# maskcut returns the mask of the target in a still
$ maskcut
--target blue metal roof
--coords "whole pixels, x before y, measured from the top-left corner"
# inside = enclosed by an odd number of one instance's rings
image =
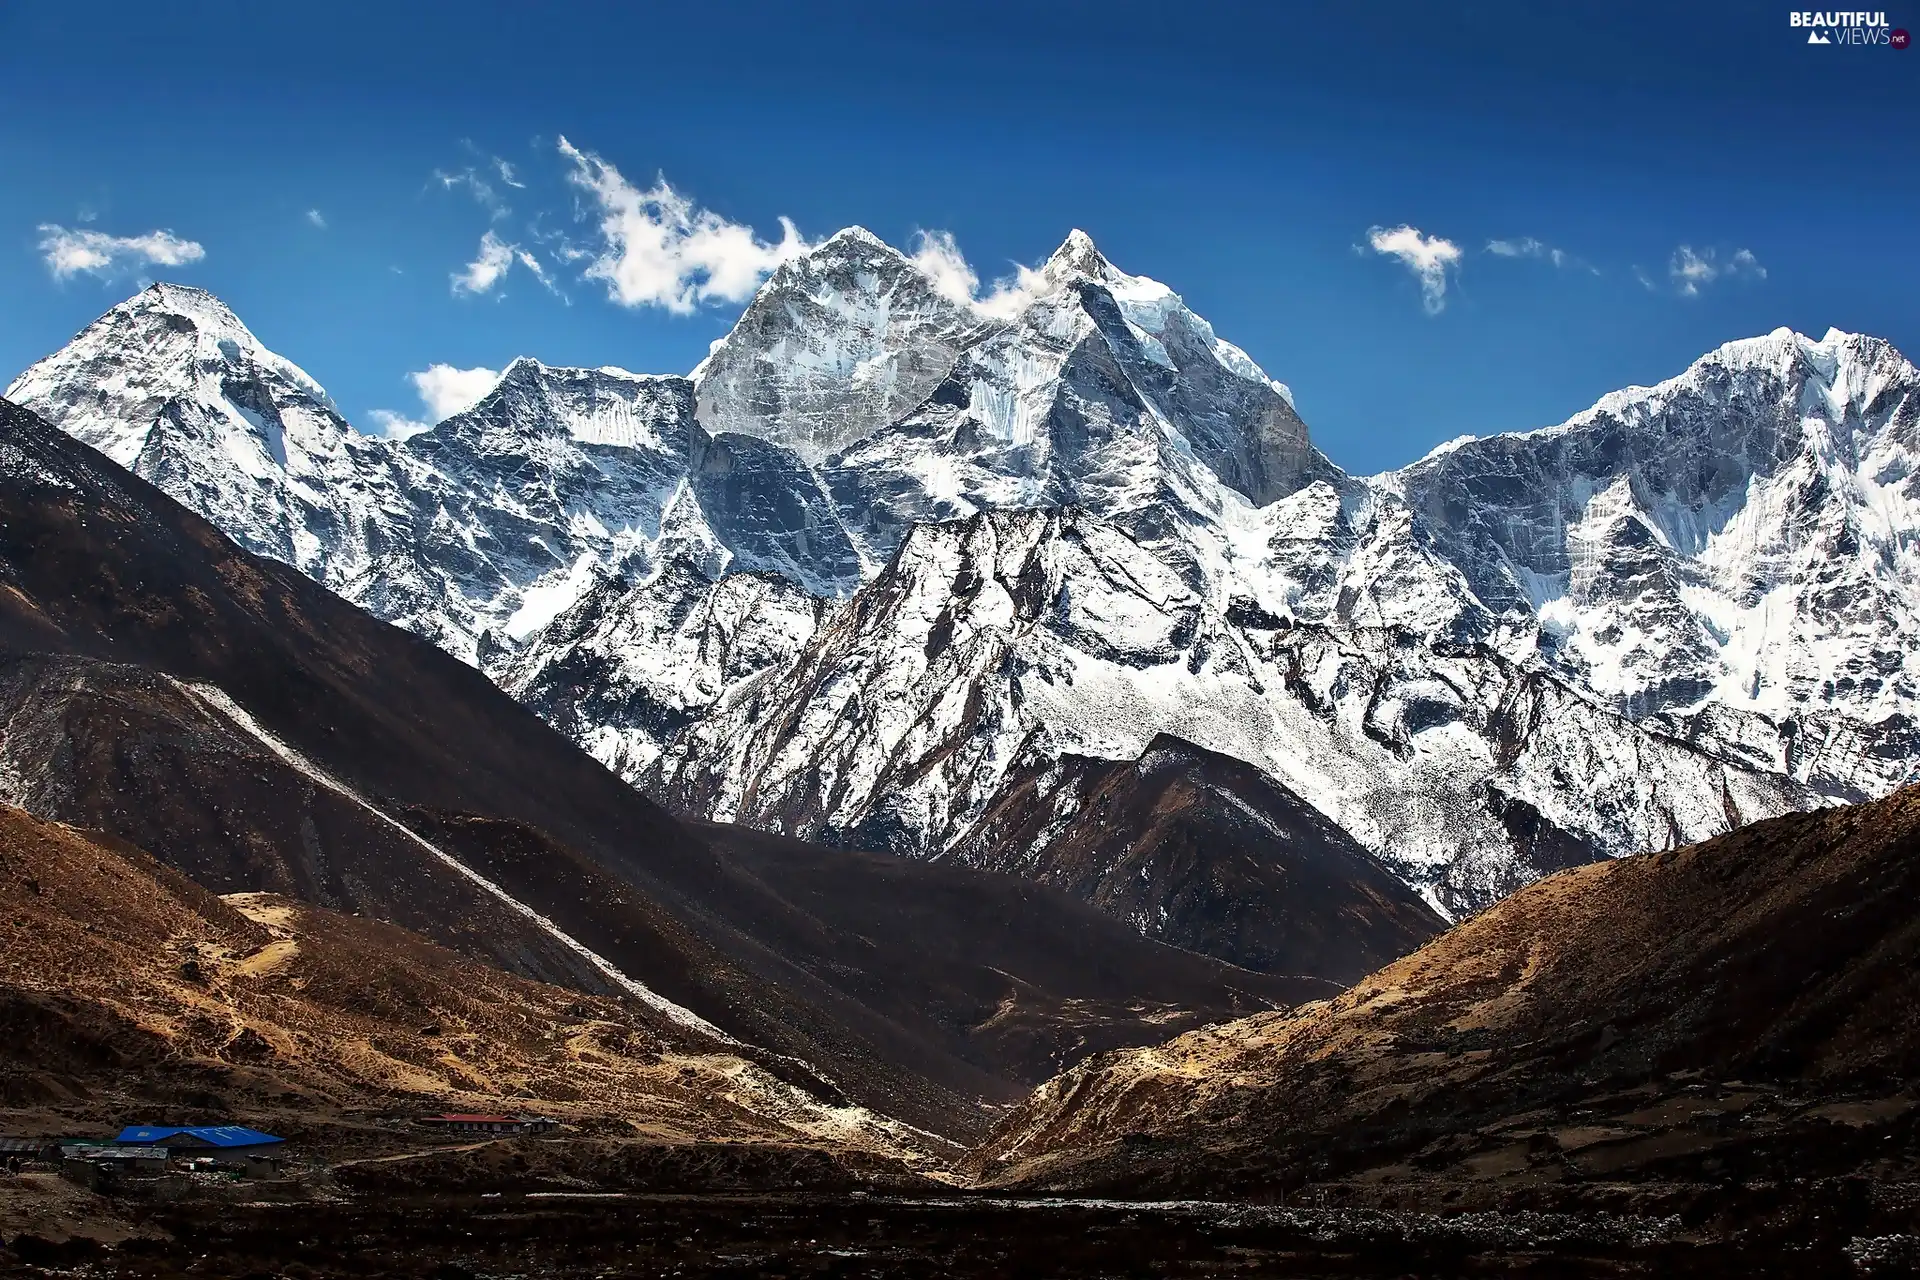
[[[122,1144],[148,1144],[160,1142],[177,1135],[185,1134],[219,1148],[231,1148],[281,1143],[283,1139],[252,1129],[239,1126],[214,1126],[182,1127],[140,1126],[124,1128],[115,1141]]]

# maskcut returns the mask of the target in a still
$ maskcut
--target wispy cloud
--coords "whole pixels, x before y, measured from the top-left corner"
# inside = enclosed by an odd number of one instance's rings
[[[1533,236],[1510,240],[1500,239],[1490,240],[1486,246],[1486,251],[1497,256],[1510,257],[1530,257],[1537,258],[1546,256],[1547,246]]]
[[[1678,291],[1687,297],[1697,295],[1701,285],[1711,283],[1720,272],[1711,260],[1713,250],[1709,249],[1704,256],[1695,252],[1690,246],[1682,245],[1675,250],[1669,265],[1669,276]]]
[[[1491,239],[1486,244],[1484,251],[1497,257],[1546,261],[1557,269],[1579,269],[1597,276],[1601,274],[1599,269],[1581,258],[1531,236],[1507,239]]]
[[[566,294],[562,291],[550,272],[533,253],[515,246],[514,252],[516,260],[547,290],[564,301],[568,301]]]
[[[569,302],[550,269],[532,252],[516,244],[503,241],[492,229],[483,233],[474,259],[462,270],[451,274],[450,285],[454,295],[482,295],[492,292],[518,263],[544,287],[564,302]]]
[[[475,405],[489,393],[499,381],[500,371],[482,367],[463,369],[443,363],[436,363],[423,370],[406,374],[425,410],[425,420],[392,410],[376,409],[367,415],[375,434],[402,440],[430,429],[434,425]]]
[[[464,271],[453,273],[450,278],[452,291],[456,294],[480,295],[490,292],[506,274],[514,261],[515,246],[502,241],[493,231],[489,230],[482,236],[475,259],[468,264]]]
[[[1429,237],[1414,227],[1404,224],[1393,228],[1373,227],[1368,230],[1369,244],[1375,253],[1396,258],[1416,277],[1421,290],[1423,306],[1428,314],[1437,314],[1444,309],[1448,272],[1457,269],[1463,255],[1462,250],[1453,242],[1437,236]]]
[[[471,162],[454,169],[433,169],[430,180],[439,184],[443,190],[463,190],[496,220],[510,216],[512,211],[495,184],[509,188],[524,190],[527,185],[516,166],[506,159],[482,149],[470,139],[462,139],[459,147],[472,158]]]
[[[1563,250],[1548,245],[1534,237],[1523,237],[1516,239],[1495,239],[1487,242],[1486,251],[1497,256],[1513,258],[1526,258],[1547,260],[1557,267],[1565,265],[1570,258]]]
[[[434,169],[430,176],[444,190],[451,191],[464,189],[476,203],[488,211],[491,217],[497,220],[510,216],[512,211],[492,184],[479,168],[471,166],[460,170]]]
[[[971,303],[978,288],[980,279],[959,249],[954,236],[946,231],[920,231],[916,237],[913,260],[928,277],[939,294],[957,303]]]
[[[65,280],[83,271],[106,279],[143,266],[182,266],[205,258],[205,248],[197,242],[183,239],[166,230],[156,230],[139,236],[123,237],[92,230],[70,230],[56,224],[41,224],[38,229],[42,235],[39,248],[53,278]]]
[[[944,231],[920,231],[916,235],[912,259],[929,278],[938,293],[954,302],[972,306],[983,314],[1000,318],[1008,318],[1019,313],[1032,299],[1039,273],[1027,267],[1016,265],[1014,275],[997,280],[987,296],[979,297],[980,279],[960,250],[953,235]]]
[[[1697,250],[1683,243],[1674,252],[1669,262],[1668,277],[1675,291],[1685,297],[1697,296],[1705,286],[1723,278],[1765,279],[1768,273],[1750,249],[1737,249],[1723,261],[1712,247]]]
[[[782,238],[773,244],[760,239],[751,228],[699,207],[660,177],[651,188],[643,191],[626,180],[614,166],[593,153],[576,148],[562,136],[557,149],[573,165],[567,179],[593,202],[592,216],[597,216],[598,248],[575,252],[587,260],[584,277],[605,282],[610,300],[627,307],[658,306],[683,315],[710,301],[743,302],[770,272],[808,247],[791,220],[781,218]]]
[[[305,218],[315,228],[325,230],[328,225],[324,215],[316,208],[306,211]]]

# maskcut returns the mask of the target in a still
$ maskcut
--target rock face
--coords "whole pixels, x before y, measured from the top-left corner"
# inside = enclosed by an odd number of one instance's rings
[[[967,516],[983,510],[1081,507],[1113,519],[1192,578],[1217,577],[1241,551],[1229,536],[1257,508],[1316,479],[1340,480],[1340,472],[1314,450],[1285,392],[1238,350],[1223,342],[1163,284],[1115,270],[1082,234],[1076,232],[1030,281],[1024,308],[1012,319],[984,329],[915,406],[879,430],[866,430],[824,463],[828,482],[879,561],[887,558],[911,524]],[[783,284],[776,275],[765,293],[777,295]]]
[[[1913,1017],[1920,932],[1910,905],[1920,877],[1920,791],[1910,788],[1878,803],[1773,819],[1701,845],[1578,868],[1522,890],[1330,1001],[1187,1034],[1161,1046],[1097,1057],[1042,1087],[981,1149],[980,1170],[1024,1189],[1102,1189],[1157,1196],[1283,1194],[1305,1182],[1352,1182],[1386,1192],[1445,1184],[1482,1198],[1591,1179],[1761,1186],[1837,1176],[1907,1178],[1920,1151],[1911,1091],[1920,1078],[1920,1040]]]
[[[784,667],[816,631],[830,604],[776,573],[735,573],[716,580],[685,559],[674,559],[650,580],[637,586],[620,576],[601,580],[524,648],[513,653],[497,674],[501,687],[623,777],[639,777],[657,759],[661,743],[702,717],[727,690],[750,676]]]
[[[1453,911],[1476,908],[1540,874],[1584,861],[1708,837],[1746,820],[1816,803],[1818,796],[1784,776],[1723,762],[1637,725],[1549,676],[1479,646],[1424,638],[1405,630],[1291,625],[1250,605],[1218,612],[1171,568],[1106,521],[1081,512],[987,513],[959,523],[916,528],[886,571],[830,616],[790,662],[746,680],[670,743],[641,785],[683,809],[816,840],[939,857],[999,805],[998,832],[1041,831],[1008,818],[1006,789],[1026,795],[1015,775],[1070,755],[1133,761],[1163,732],[1257,766]],[[999,849],[994,865],[1038,867],[1037,845]]]
[[[1467,442],[1382,479],[1413,505],[1423,527],[1489,610],[1528,625],[1544,662],[1623,711],[1711,749],[1848,795],[1878,795],[1904,779],[1920,757],[1915,711],[1920,661],[1910,643],[1920,608],[1920,383],[1911,364],[1882,340],[1831,331],[1818,343],[1782,329],[1764,338],[1730,343],[1659,387],[1617,392],[1557,429]]]
[[[921,263],[852,228],[782,266],[690,379],[515,363],[479,405],[408,441],[369,440],[347,431],[320,391],[203,293],[156,285],[16,380],[10,393],[208,515],[233,536],[480,667],[598,757],[681,812],[926,857],[955,851],[1021,769],[1073,757],[1133,762],[1161,732],[1252,764],[1350,834],[1446,912],[1473,911],[1542,873],[1588,859],[1693,841],[1787,809],[1883,794],[1920,764],[1912,631],[1920,613],[1920,372],[1883,342],[1833,333],[1818,342],[1784,332],[1723,347],[1671,382],[1616,393],[1560,428],[1458,443],[1395,473],[1349,477],[1314,450],[1289,394],[1160,283],[1119,271],[1080,232],[991,306],[962,298]]]
[[[1160,733],[1135,762],[1071,756],[1038,759],[1011,774],[981,820],[953,847],[950,858],[1058,886],[1133,924],[1144,935],[1270,973],[1315,971],[1349,983],[1439,933],[1444,921],[1352,838],[1282,785],[1247,763]]]
[[[786,262],[757,294],[731,333],[696,371],[699,419],[709,430],[754,436],[793,449],[807,464],[816,464],[910,412],[947,376],[961,352],[997,327],[966,303],[946,297],[912,261],[857,226],[841,232],[811,252]]]

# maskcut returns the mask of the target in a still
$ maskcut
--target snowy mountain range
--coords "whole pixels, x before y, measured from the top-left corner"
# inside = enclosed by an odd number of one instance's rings
[[[357,434],[313,380],[259,343],[222,303],[201,291],[159,284],[114,309],[6,389],[13,399],[161,487],[235,538],[472,663],[618,772],[681,811],[834,842],[979,861],[982,821],[1033,844],[986,860],[1035,874],[1087,788],[1044,782],[1064,762],[1139,759],[1160,734],[1254,766],[1453,913],[1478,908],[1539,874],[1574,862],[1704,838],[1756,817],[1890,791],[1920,763],[1920,662],[1908,641],[1920,618],[1920,371],[1881,340],[1831,332],[1818,342],[1784,331],[1720,348],[1668,383],[1614,393],[1559,428],[1455,443],[1395,473],[1350,477],[1314,449],[1288,392],[1159,283],[1119,271],[1076,231],[1013,299],[987,308],[951,295],[923,266],[856,227],[775,271],[728,336],[688,378],[515,362],[476,406],[404,441]],[[1054,807],[1047,823],[1009,820],[1009,787]]]

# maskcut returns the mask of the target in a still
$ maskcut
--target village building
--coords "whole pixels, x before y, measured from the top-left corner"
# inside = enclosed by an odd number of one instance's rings
[[[419,1123],[443,1132],[466,1135],[509,1136],[546,1133],[559,1129],[559,1122],[549,1117],[534,1117],[491,1114],[462,1114],[451,1113],[420,1118]]]
[[[284,1139],[243,1126],[131,1126],[122,1130],[115,1142],[126,1145],[149,1145],[166,1150],[170,1156],[191,1157],[212,1161],[216,1165],[255,1175],[267,1175],[277,1171],[284,1151]]]
[[[128,1177],[161,1175],[167,1171],[173,1153],[162,1147],[81,1143],[71,1143],[60,1147],[60,1172],[62,1177],[91,1189],[96,1189]]]
[[[58,1166],[61,1159],[59,1139],[40,1137],[0,1137],[0,1170],[15,1172],[27,1166],[50,1164]]]

